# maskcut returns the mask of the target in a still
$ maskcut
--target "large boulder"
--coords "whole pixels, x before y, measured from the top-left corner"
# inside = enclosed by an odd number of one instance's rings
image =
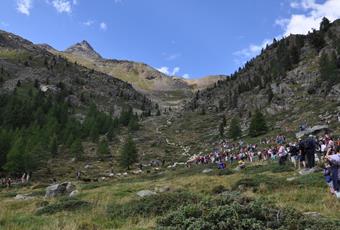
[[[327,130],[328,129],[328,125],[317,125],[315,126],[314,126],[310,128],[308,128],[303,131],[297,132],[296,135],[297,138],[302,138],[302,137],[310,134],[314,134],[315,133],[323,130]]]
[[[70,182],[63,182],[65,183],[58,184],[54,184],[50,186],[49,185],[46,189],[45,197],[47,198],[71,194],[76,188],[75,185]]]

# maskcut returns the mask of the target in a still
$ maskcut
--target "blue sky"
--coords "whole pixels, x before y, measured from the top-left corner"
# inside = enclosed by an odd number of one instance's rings
[[[63,50],[75,43],[86,39],[101,55],[107,58],[130,60],[144,62],[168,74],[193,78],[216,74],[229,74],[233,72],[247,60],[259,53],[262,47],[271,41],[274,37],[278,38],[291,33],[305,33],[313,27],[317,27],[322,17],[326,16],[332,20],[340,17],[340,0],[168,0],[99,0],[95,1],[85,0],[1,0],[0,7],[0,29],[15,33],[36,43],[47,43],[59,50]]]

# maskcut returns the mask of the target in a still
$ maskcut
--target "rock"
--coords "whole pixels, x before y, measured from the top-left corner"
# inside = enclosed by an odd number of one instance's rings
[[[301,138],[306,135],[313,134],[313,133],[328,129],[328,125],[316,125],[311,128],[307,128],[306,130],[298,132],[295,134],[297,138]]]
[[[142,190],[136,193],[139,197],[145,197],[155,195],[158,193],[148,190]]]
[[[27,194],[18,194],[13,198],[16,200],[30,200],[34,198],[32,197]]]
[[[47,187],[46,190],[45,197],[47,198],[59,196],[66,195],[71,193],[76,189],[75,185],[74,185],[70,182],[66,182],[59,184],[55,184]]]
[[[317,171],[317,168],[312,168],[310,169],[303,169],[299,171],[299,174],[302,175],[307,175],[313,173]]]
[[[292,181],[296,179],[296,177],[292,177],[285,179],[288,181]]]
[[[110,177],[114,177],[115,174],[114,173],[110,173],[108,176]]]
[[[169,186],[166,186],[162,187],[157,187],[155,188],[155,192],[162,193],[170,191],[170,187]]]
[[[88,164],[84,166],[85,169],[89,169],[94,167],[93,166],[89,164]]]
[[[201,172],[204,173],[209,173],[213,171],[212,169],[205,169]]]
[[[69,197],[73,197],[78,195],[79,193],[79,191],[77,190],[72,191],[69,195]]]
[[[321,214],[317,212],[305,212],[302,214],[312,217],[317,218],[321,217]]]

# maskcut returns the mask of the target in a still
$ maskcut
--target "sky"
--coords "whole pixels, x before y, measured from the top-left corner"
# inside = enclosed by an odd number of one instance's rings
[[[332,21],[340,17],[340,0],[95,0],[0,0],[0,29],[17,34],[35,43],[46,43],[59,50],[64,50],[75,43],[84,40],[88,41],[96,51],[106,58],[127,60],[143,62],[171,76],[177,76],[185,78],[197,78],[209,75],[223,74],[228,75],[234,72],[248,60],[257,55],[269,43],[275,38],[279,39],[290,34],[305,34],[313,28],[318,28],[322,17],[326,16]]]

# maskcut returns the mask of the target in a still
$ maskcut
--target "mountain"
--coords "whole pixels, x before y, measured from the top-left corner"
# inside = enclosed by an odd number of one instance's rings
[[[239,116],[247,126],[250,117],[254,110],[261,109],[270,117],[275,117],[274,127],[280,127],[285,121],[288,127],[297,127],[299,122],[308,120],[312,123],[319,123],[326,122],[321,118],[329,116],[329,122],[336,122],[340,109],[340,19],[330,23],[324,18],[319,31],[315,30],[307,35],[292,35],[278,41],[274,39],[273,43],[262,50],[260,55],[246,63],[244,67],[224,80],[219,81],[214,86],[198,92],[186,106],[187,111],[204,111],[225,114],[228,118]]]
[[[108,112],[113,112],[117,114],[122,108],[128,105],[135,109],[136,112],[151,111],[155,109],[156,105],[145,96],[136,91],[130,84],[113,77],[104,73],[93,70],[69,61],[61,56],[54,53],[55,49],[47,45],[36,45],[31,42],[13,34],[4,31],[0,31],[0,59],[1,73],[0,71],[1,82],[0,86],[3,91],[13,91],[19,83],[39,82],[40,86],[46,90],[58,92],[63,89],[67,94],[68,100],[78,108],[83,108],[94,102],[100,110]],[[87,43],[83,42],[78,48],[69,49],[75,52],[86,52],[88,56],[95,57],[95,53],[90,51],[91,47]]]
[[[102,58],[92,47],[87,41],[83,41],[68,48],[63,52],[48,48],[46,50],[56,55],[60,55],[73,63],[76,63],[90,69],[101,72],[131,84],[137,91],[150,98],[162,107],[173,107],[171,108],[181,107],[185,99],[189,99],[192,95],[192,87],[182,79],[168,76],[146,64],[131,61]]]
[[[209,76],[197,79],[185,79],[184,81],[187,83],[196,90],[203,90],[211,86],[212,86],[219,81],[224,80],[229,76],[223,75],[217,75],[215,76]]]
[[[87,41],[83,40],[83,41],[72,46],[68,48],[63,52],[68,53],[70,53],[90,60],[97,59],[102,59],[102,58],[92,47]]]

